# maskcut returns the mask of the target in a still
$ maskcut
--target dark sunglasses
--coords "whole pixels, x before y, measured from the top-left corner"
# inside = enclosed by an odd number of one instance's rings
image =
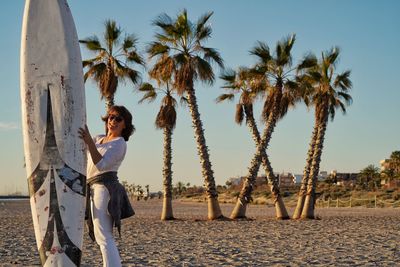
[[[123,117],[114,115],[110,115],[108,118],[108,121],[112,121],[113,120],[119,123],[119,122],[123,121]]]

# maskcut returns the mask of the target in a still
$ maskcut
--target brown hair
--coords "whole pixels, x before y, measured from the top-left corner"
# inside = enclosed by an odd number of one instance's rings
[[[110,111],[114,111],[116,112],[120,115],[119,116],[123,117],[125,124],[125,129],[123,129],[121,135],[124,139],[126,141],[128,141],[131,135],[134,133],[135,129],[134,125],[132,123],[132,114],[123,106],[118,106],[114,105],[109,108],[106,116],[102,117],[102,119],[105,123],[105,129],[106,135],[108,134],[108,130],[107,123]]]

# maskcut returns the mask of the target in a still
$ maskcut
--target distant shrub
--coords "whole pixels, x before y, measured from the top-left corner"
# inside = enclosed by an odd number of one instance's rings
[[[269,191],[264,191],[263,194],[264,197],[269,198],[271,194],[271,192]]]
[[[240,193],[241,192],[232,192],[231,195],[233,197],[238,198]]]

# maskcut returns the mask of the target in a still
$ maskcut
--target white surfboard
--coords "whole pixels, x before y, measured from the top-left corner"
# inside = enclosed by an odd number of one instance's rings
[[[79,266],[81,261],[85,210],[86,170],[85,144],[78,136],[78,129],[84,125],[86,121],[84,85],[82,63],[76,30],[70,10],[65,0],[26,0],[23,21],[21,44],[20,74],[22,121],[26,168],[27,173],[34,229],[41,262],[43,266]]]

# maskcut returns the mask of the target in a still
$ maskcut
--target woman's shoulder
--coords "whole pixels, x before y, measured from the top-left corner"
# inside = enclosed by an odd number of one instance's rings
[[[106,136],[104,134],[100,134],[95,136],[94,135],[93,139],[95,143],[97,143]]]
[[[109,143],[117,144],[122,146],[126,146],[126,142],[123,137],[118,137],[116,138],[115,138],[108,142]],[[101,137],[102,138],[105,136]]]
[[[119,143],[124,146],[126,146],[126,142],[124,138],[122,137],[118,137],[118,138],[113,139],[115,140],[111,140]]]

